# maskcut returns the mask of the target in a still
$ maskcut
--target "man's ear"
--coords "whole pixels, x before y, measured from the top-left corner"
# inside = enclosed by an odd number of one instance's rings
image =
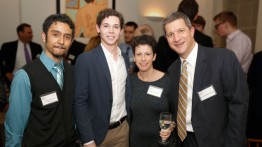
[[[98,34],[100,34],[100,29],[98,25],[96,23],[96,29]]]
[[[46,43],[46,38],[47,38],[45,33],[43,32],[42,31],[41,37],[43,42]]]

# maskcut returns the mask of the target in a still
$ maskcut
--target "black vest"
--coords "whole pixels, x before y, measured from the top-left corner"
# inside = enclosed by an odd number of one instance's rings
[[[76,142],[77,139],[74,122],[73,103],[74,86],[73,79],[73,66],[70,65],[64,62],[64,66],[65,70],[64,75],[64,81],[63,90],[61,90],[58,84],[55,79],[52,75],[46,68],[40,60],[41,59],[37,59],[32,62],[23,67],[23,68],[29,76],[31,87],[32,96],[31,109],[27,126],[24,132],[23,142],[26,147],[73,147],[77,145]],[[42,96],[51,93],[56,92],[57,97],[58,101],[44,106],[41,99]]]

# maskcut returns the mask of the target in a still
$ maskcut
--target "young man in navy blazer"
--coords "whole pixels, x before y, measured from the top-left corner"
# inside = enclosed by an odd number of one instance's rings
[[[117,44],[119,38],[122,33],[124,22],[122,15],[118,12],[112,9],[107,9],[100,11],[97,17],[97,21],[96,28],[101,38],[101,44],[100,44],[89,52],[84,53],[79,56],[75,65],[75,100],[74,104],[77,128],[79,133],[81,142],[83,143],[84,147],[109,146],[120,147],[127,147],[129,143],[129,128],[128,121],[130,118],[130,83],[128,75],[129,60],[125,53],[122,53]]]

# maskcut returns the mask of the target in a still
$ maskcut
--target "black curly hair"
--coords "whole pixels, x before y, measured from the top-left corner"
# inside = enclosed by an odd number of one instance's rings
[[[135,48],[140,45],[147,45],[151,47],[154,55],[156,52],[157,42],[154,38],[154,37],[147,35],[142,35],[140,36],[134,37],[131,43],[131,46],[133,50],[134,55],[135,53]]]

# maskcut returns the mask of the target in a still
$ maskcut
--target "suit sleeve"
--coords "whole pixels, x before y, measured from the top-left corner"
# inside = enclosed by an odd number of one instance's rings
[[[228,123],[226,137],[224,138],[228,139],[224,142],[226,143],[225,147],[245,147],[246,145],[246,137],[245,132],[248,108],[249,94],[247,83],[244,73],[234,53],[233,52],[229,52],[229,54],[226,54],[224,60],[222,72],[222,79],[224,86],[224,95],[227,99],[228,103]]]
[[[89,79],[87,61],[85,60],[85,56],[80,55],[75,65],[75,86],[74,105],[75,119],[77,127],[77,129],[79,133],[81,142],[84,143],[88,142],[95,139],[94,131],[93,129],[93,125],[91,121],[91,117],[90,112],[88,105],[89,91],[88,93],[89,87]]]

